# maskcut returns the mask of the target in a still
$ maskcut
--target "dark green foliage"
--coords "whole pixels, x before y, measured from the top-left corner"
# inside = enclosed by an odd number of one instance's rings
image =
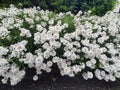
[[[18,7],[30,7],[31,5],[31,4],[30,0],[0,0],[0,8],[9,7],[10,4],[12,4]],[[21,6],[20,4],[21,2]]]
[[[85,11],[91,10],[92,12],[92,14],[101,16],[103,15],[108,11],[113,9],[117,1],[118,0],[38,0],[39,4],[39,6],[43,9],[47,9],[57,12],[63,12],[70,11],[74,13],[76,13],[80,10]]]
[[[56,11],[73,11],[74,10],[77,3],[77,0],[56,0],[58,1],[54,0],[53,1],[51,4],[52,5],[56,8]]]
[[[108,11],[113,9],[117,1],[118,0],[79,0],[78,4],[77,8],[78,6],[78,10],[86,11],[91,10],[92,12],[92,14],[102,16],[103,15]]]
[[[51,11],[58,12],[56,13],[61,12],[65,12],[70,11],[76,14],[79,10],[86,11],[91,10],[93,15],[97,15],[101,16],[105,14],[108,11],[113,9],[117,1],[118,0],[1,0],[0,5],[0,7],[9,7],[10,4],[13,4],[17,6],[21,6],[18,4],[21,3],[22,5],[21,7],[39,6],[43,9],[45,10],[47,9]]]

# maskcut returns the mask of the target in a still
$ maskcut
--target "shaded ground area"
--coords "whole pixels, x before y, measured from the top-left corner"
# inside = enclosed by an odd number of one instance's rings
[[[100,81],[96,79],[88,80],[87,81],[83,79],[79,76],[73,77],[75,78],[70,78],[66,76],[63,77],[59,74],[55,72],[53,72],[49,74],[45,74],[41,75],[41,76],[38,81],[35,82],[32,80],[32,76],[34,76],[30,73],[26,74],[29,76],[25,76],[27,77],[23,79],[22,82],[21,82],[17,85],[13,87],[9,85],[4,85],[0,83],[0,90],[120,90],[120,81],[106,83],[105,81]]]

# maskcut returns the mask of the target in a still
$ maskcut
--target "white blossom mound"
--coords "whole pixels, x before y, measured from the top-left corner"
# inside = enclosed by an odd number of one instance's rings
[[[80,74],[84,79],[92,79],[94,76],[100,80],[110,81],[114,81],[120,77],[120,14],[115,13],[111,11],[102,17],[94,16],[91,16],[89,12],[83,15],[81,11],[76,15],[71,14],[71,12],[55,14],[49,11],[44,11],[36,7],[27,9],[19,9],[13,6],[9,7],[11,8],[0,9],[0,76],[2,77],[1,81],[3,84],[7,84],[9,80],[11,85],[15,85],[23,79],[26,73],[26,69],[35,68],[37,74],[33,76],[33,80],[38,80],[40,74],[44,72],[48,73],[52,71],[53,66],[59,69],[61,76],[67,75],[73,78],[76,74]]]

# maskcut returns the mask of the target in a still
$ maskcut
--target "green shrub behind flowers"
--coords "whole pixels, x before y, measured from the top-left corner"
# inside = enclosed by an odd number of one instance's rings
[[[53,11],[58,13],[61,12],[65,12],[70,11],[75,14],[81,10],[84,12],[89,11],[87,10],[91,10],[93,15],[97,15],[102,16],[108,11],[113,10],[118,0],[1,0],[1,2],[0,6],[3,7],[9,7],[10,4],[13,4],[17,6],[18,7],[22,7],[22,8],[26,7],[39,6],[43,9],[45,10],[49,9],[47,10]]]
[[[91,10],[93,15],[97,15],[101,16],[105,15],[106,12],[114,9],[115,6],[117,2],[117,0],[77,0],[79,1],[78,6],[79,9],[77,10],[81,10],[86,11]]]
[[[33,76],[33,80],[38,80],[38,76],[44,72],[48,73],[52,71],[54,65],[59,71],[62,76],[67,75],[74,78],[75,75],[80,73],[80,76],[87,80],[95,77],[101,80],[110,81],[114,81],[118,78],[120,78],[120,35],[120,15],[112,12],[108,12],[105,16],[101,17],[95,16],[91,16],[89,12],[84,14],[80,11],[75,15],[70,12],[56,14],[52,12],[47,10],[45,11],[35,7],[33,8],[19,9],[11,5],[11,7],[4,9],[0,9],[0,62],[0,76],[3,77],[1,80],[4,85],[10,80],[10,85],[15,85],[23,79],[26,73],[27,69],[34,68],[36,71],[36,75]]]
[[[87,10],[91,10],[93,15],[96,15],[103,16],[107,11],[112,10],[113,10],[117,2],[117,0],[38,0],[39,5],[42,9],[46,10],[47,9],[57,12],[64,12],[71,11],[71,12],[76,14],[78,12],[81,10],[84,12],[89,11]]]
[[[57,12],[64,12],[71,11],[72,13],[76,13],[80,11],[81,10],[84,12],[90,10],[91,10],[93,15],[96,15],[103,16],[107,11],[112,10],[113,10],[117,2],[117,0],[38,0],[39,4],[40,7],[45,10],[46,9],[47,9]]]
[[[21,8],[25,7],[23,8],[28,7],[26,8],[31,7],[32,7],[32,2],[31,4],[30,0],[0,0],[0,8],[7,8],[11,5],[9,4],[13,4],[18,7],[23,7]]]

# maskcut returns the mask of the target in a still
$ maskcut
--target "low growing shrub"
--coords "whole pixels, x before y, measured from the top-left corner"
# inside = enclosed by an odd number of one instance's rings
[[[85,80],[92,79],[94,76],[100,80],[110,81],[114,81],[118,78],[120,78],[120,19],[120,14],[116,14],[112,12],[108,12],[105,16],[101,17],[95,16],[90,16],[90,13],[86,13],[85,15],[80,12],[74,16],[71,12],[63,13],[56,14],[47,10],[45,11],[38,8],[19,9],[13,6],[9,8],[5,9],[0,9],[0,66],[0,76],[2,77],[1,81],[4,85],[10,80],[10,85],[15,85],[23,79],[25,75],[28,68],[35,68],[36,72],[36,76],[33,76],[33,80],[38,80],[38,76],[44,72],[48,73],[52,71],[53,67],[58,68],[62,76],[67,75],[73,78],[75,75],[80,73]]]

